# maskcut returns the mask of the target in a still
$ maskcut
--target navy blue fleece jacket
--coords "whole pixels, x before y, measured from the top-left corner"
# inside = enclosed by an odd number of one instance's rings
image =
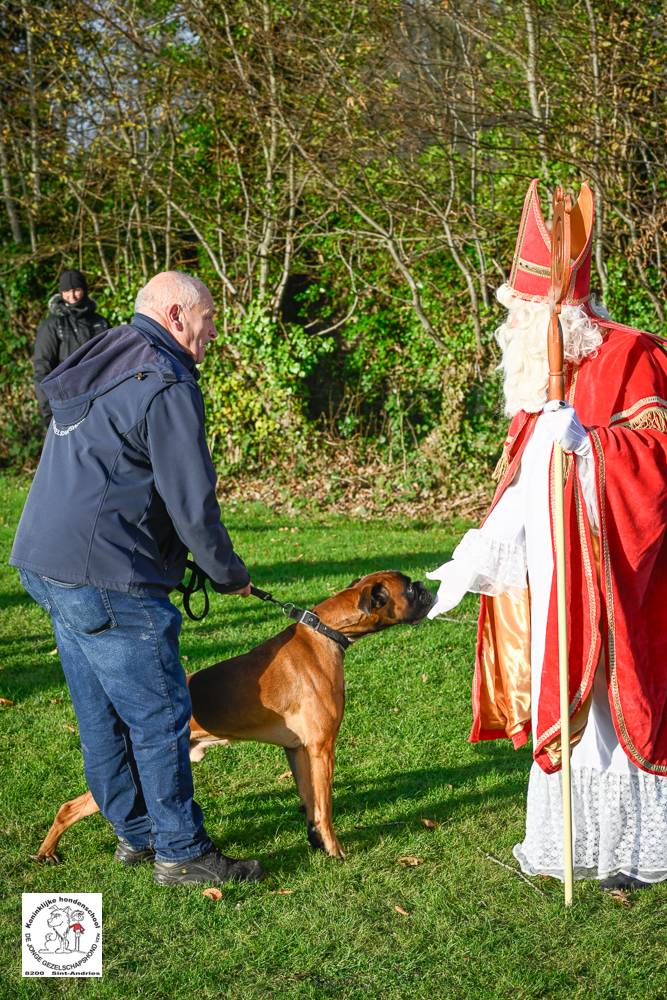
[[[249,583],[249,575],[222,522],[215,493],[216,477],[204,434],[204,406],[193,359],[158,322],[138,313],[129,325],[108,330],[81,346],[41,383],[54,415],[15,538],[9,563],[66,583],[87,584],[130,592],[152,586],[172,588],[182,579],[187,551],[220,588],[238,589]]]

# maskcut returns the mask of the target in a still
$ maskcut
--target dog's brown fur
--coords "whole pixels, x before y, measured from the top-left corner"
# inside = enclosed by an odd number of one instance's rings
[[[332,826],[332,786],[335,742],[344,712],[343,650],[337,643],[307,626],[297,623],[243,655],[210,666],[188,677],[193,709],[190,750],[191,761],[200,760],[210,745],[231,740],[254,740],[284,746],[305,813],[310,844],[326,851],[331,857],[345,858]],[[394,625],[420,621],[432,605],[432,598],[422,585],[393,570],[363,576],[343,591],[317,605],[314,609],[324,623],[354,640]],[[57,862],[56,848],[62,835],[74,822],[99,810],[90,791],[62,805],[36,856],[37,860]]]

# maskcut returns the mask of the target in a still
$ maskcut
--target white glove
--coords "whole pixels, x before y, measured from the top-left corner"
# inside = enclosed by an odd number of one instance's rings
[[[428,579],[440,581],[436,602],[426,616],[431,619],[452,609],[458,605],[467,592],[470,585],[475,576],[475,570],[465,566],[456,560],[451,560],[433,571],[425,574]]]
[[[582,457],[588,455],[592,449],[591,443],[587,432],[579,420],[573,407],[563,401],[554,400],[546,403],[543,409],[543,415],[542,419],[546,425],[548,436],[555,442],[559,443],[564,452],[573,452]]]

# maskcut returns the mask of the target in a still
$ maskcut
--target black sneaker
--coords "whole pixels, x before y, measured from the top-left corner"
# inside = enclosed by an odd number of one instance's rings
[[[118,838],[118,842],[116,850],[114,854],[114,859],[127,866],[138,864],[155,860],[155,851],[153,847],[138,849],[133,848],[127,841],[122,838]]]
[[[216,847],[198,858],[182,862],[174,862],[156,861],[154,865],[154,880],[157,884],[166,886],[181,885],[193,883],[210,883],[219,884],[229,881],[240,881],[255,882],[263,879],[265,874],[258,860],[238,860],[225,856]]]
[[[620,873],[604,880],[599,884],[604,891],[609,891],[621,889],[626,890],[644,889],[650,887],[653,883],[646,882],[634,877]]]

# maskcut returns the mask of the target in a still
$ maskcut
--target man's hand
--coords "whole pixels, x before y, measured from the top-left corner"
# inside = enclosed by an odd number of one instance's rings
[[[563,401],[552,400],[543,407],[543,419],[547,424],[550,436],[554,442],[559,443],[564,452],[573,452],[581,457],[590,453],[592,447],[586,430],[581,423],[573,407]]]
[[[238,595],[246,597],[250,595],[252,584],[250,581],[242,588],[234,589],[230,589],[228,585],[217,584],[208,577],[212,589],[217,593],[225,595]]]

